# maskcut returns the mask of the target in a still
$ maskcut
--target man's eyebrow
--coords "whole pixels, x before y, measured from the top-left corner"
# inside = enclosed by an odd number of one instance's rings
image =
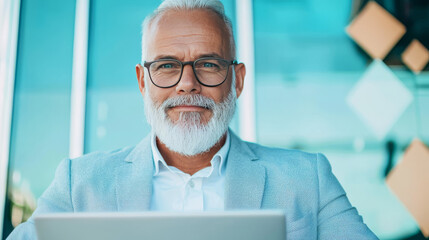
[[[198,56],[198,58],[211,57],[219,58],[223,58],[223,57],[216,53],[209,53],[207,54],[203,54]]]
[[[176,59],[177,61],[177,57],[169,55],[159,55],[155,57],[154,60],[167,59]]]

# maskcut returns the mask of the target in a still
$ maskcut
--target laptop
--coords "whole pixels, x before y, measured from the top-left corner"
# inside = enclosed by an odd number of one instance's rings
[[[234,211],[212,212],[151,212],[129,213],[62,213],[42,215],[37,216],[34,218],[37,234],[39,240],[56,240],[60,239],[65,240],[113,240],[138,239],[161,240],[236,240],[244,239],[247,240],[285,240],[286,236],[285,216],[283,211]]]

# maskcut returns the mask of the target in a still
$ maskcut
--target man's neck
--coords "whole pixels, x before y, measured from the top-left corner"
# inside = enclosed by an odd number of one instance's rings
[[[213,146],[209,151],[193,156],[184,156],[179,153],[172,151],[163,143],[156,137],[156,143],[159,151],[167,164],[167,165],[176,167],[177,168],[185,173],[192,175],[202,169],[211,165],[211,161],[213,157],[222,147],[225,143],[226,139],[226,133],[220,140],[220,141]]]

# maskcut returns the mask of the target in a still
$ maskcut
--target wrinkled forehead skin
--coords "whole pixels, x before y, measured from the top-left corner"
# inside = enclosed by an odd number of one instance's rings
[[[194,60],[204,55],[218,55],[223,58],[228,59],[232,59],[231,44],[227,28],[224,22],[215,12],[204,9],[197,9],[193,10],[169,10],[162,13],[153,19],[148,27],[146,35],[146,57],[147,61],[151,61],[162,56],[173,56],[178,59],[184,61]]]

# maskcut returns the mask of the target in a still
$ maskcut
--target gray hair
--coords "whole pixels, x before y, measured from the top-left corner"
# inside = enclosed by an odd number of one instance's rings
[[[145,59],[146,55],[145,57],[147,47],[146,44],[145,35],[151,22],[158,16],[163,13],[169,10],[185,10],[204,9],[209,10],[215,13],[222,19],[225,24],[227,31],[229,35],[230,49],[231,55],[234,59],[236,55],[235,50],[235,42],[232,28],[232,24],[231,20],[227,17],[225,13],[223,4],[218,0],[164,0],[156,10],[145,18],[142,25],[142,63]]]

